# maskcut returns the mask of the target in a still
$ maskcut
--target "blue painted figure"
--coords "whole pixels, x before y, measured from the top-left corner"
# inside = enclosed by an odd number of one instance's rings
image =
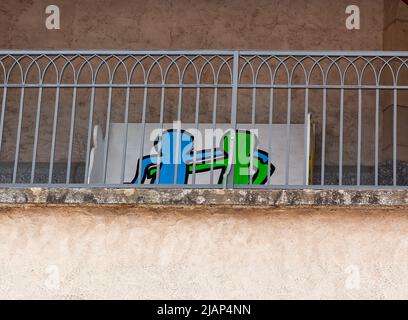
[[[193,145],[194,140],[193,136],[184,130],[168,130],[163,133],[161,140],[161,144],[160,157],[154,156],[147,156],[143,157],[141,170],[142,174],[142,184],[147,180],[145,179],[150,179],[151,183],[155,183],[157,175],[158,160],[160,161],[159,168],[160,172],[159,177],[159,184],[174,184],[175,180],[175,175],[177,174],[176,184],[184,184],[188,183],[188,177],[194,160]],[[209,160],[212,155],[212,151],[202,151],[195,154],[196,161],[201,162]],[[138,160],[136,175],[131,183],[137,184],[139,180],[139,174],[140,164]],[[215,158],[224,153],[216,149],[214,154]],[[153,145],[157,146],[160,139],[156,139]],[[179,141],[179,145],[177,147],[177,141]]]

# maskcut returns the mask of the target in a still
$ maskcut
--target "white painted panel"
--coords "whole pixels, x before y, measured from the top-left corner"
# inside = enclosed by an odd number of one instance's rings
[[[287,128],[286,124],[274,124],[271,128],[266,124],[259,124],[255,126],[258,139],[258,149],[268,152],[271,159],[271,163],[277,168],[271,178],[271,184],[277,185],[281,185],[285,184],[285,171],[287,140],[286,136]],[[305,154],[304,124],[292,124],[290,129],[289,176],[289,185],[302,185],[307,174],[306,165],[308,157],[308,149]],[[123,149],[125,124],[121,123],[112,123],[111,125],[108,149],[108,156],[106,177],[107,177],[106,183],[119,184],[121,180],[121,168],[123,156]],[[128,130],[124,181],[129,182],[135,177],[137,163],[140,156],[140,151],[143,132],[143,125],[138,123],[128,123]],[[158,134],[157,130],[161,126],[156,123],[147,123],[145,126],[143,153],[144,156],[158,153],[153,149],[153,143]],[[198,128],[199,133],[205,138],[201,139],[195,139],[195,147],[197,151],[203,149],[210,150],[214,147],[212,138],[206,138],[205,130],[212,130],[212,124],[200,124]],[[230,128],[230,124],[216,124],[217,133],[215,136],[215,147],[220,146],[223,135]],[[196,184],[210,184],[210,172],[204,172],[196,175]],[[195,128],[195,124],[183,123],[182,128],[194,136]],[[243,129],[248,130],[253,127],[249,124],[238,124],[238,129]],[[214,183],[217,183],[220,174],[220,170],[214,170]],[[173,124],[164,124],[162,129],[171,129]],[[271,149],[268,148],[269,138],[271,133]],[[94,162],[103,162],[103,158],[93,160]],[[101,175],[94,172],[93,177],[100,177]],[[192,177],[190,174],[188,182],[192,184]],[[102,170],[102,165],[96,167]],[[94,154],[99,157],[100,154]],[[96,182],[94,178],[92,182]]]

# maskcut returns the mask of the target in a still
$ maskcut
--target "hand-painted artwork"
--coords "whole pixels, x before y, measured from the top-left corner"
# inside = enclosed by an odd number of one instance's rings
[[[157,155],[147,155],[143,156],[141,165],[139,158],[136,168],[136,173],[131,183],[136,185],[141,178],[141,183],[175,184],[188,184],[189,177],[206,172],[209,174],[219,171],[218,179],[215,183],[221,184],[228,183],[229,174],[233,167],[233,181],[234,185],[246,185],[248,184],[259,185],[265,184],[268,180],[268,175],[272,176],[275,170],[275,167],[268,158],[269,156],[266,151],[257,149],[257,136],[250,131],[244,130],[236,130],[235,135],[231,135],[231,132],[225,134],[221,140],[221,145],[211,150],[196,150],[194,153],[194,136],[185,130],[177,130],[171,129],[165,131],[161,137],[161,142],[158,138],[154,142],[155,146],[161,145]],[[235,137],[235,143],[231,143],[231,136]],[[235,145],[235,149],[231,150],[231,145]]]
[[[287,124],[258,124],[238,123],[236,129],[231,129],[231,124],[203,124],[185,123],[181,124],[169,123],[148,123],[144,125],[140,123],[112,123],[107,138],[99,126],[95,126],[93,134],[93,146],[90,152],[88,182],[96,184],[104,183],[114,185],[124,184],[147,185],[156,184],[165,185],[169,184],[210,186],[215,185],[243,185],[250,184],[259,185],[270,184],[275,186],[292,185],[300,186],[312,180],[314,131],[309,117],[307,124],[291,124],[288,131]]]

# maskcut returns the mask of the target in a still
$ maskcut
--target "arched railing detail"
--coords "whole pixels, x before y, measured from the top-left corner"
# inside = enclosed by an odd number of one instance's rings
[[[403,175],[408,162],[404,155],[408,138],[400,135],[405,124],[402,117],[408,107],[408,52],[264,51],[206,50],[163,51],[84,50],[40,51],[0,50],[0,185],[17,186],[90,185],[88,178],[92,164],[91,158],[97,132],[102,135],[105,147],[101,157],[103,186],[107,186],[109,149],[109,137],[119,123],[124,127],[121,149],[120,186],[126,186],[128,142],[136,138],[128,136],[128,129],[135,124],[140,124],[140,136],[144,137],[153,124],[163,131],[171,123],[188,124],[197,131],[205,124],[214,131],[221,124],[235,130],[241,124],[246,124],[249,130],[255,130],[260,124],[269,126],[266,153],[273,156],[267,158],[267,178],[261,186],[254,185],[256,174],[252,173],[248,184],[238,186],[245,188],[339,188],[356,187],[391,188],[408,187],[408,178]],[[293,170],[293,150],[298,147],[293,137],[293,125],[305,125],[301,139],[304,146],[312,144],[310,131],[313,126],[315,154],[305,154],[301,166],[306,173],[302,183],[295,185],[290,181]],[[271,166],[275,160],[272,142],[286,138],[284,148],[280,151],[285,164],[283,184],[273,184]],[[185,186],[196,187],[196,171],[204,167],[198,162],[199,150],[193,149],[191,156],[193,179]],[[211,163],[208,169],[211,173],[210,187],[215,187],[213,174],[218,164]],[[132,187],[150,187],[136,177]],[[272,132],[278,126],[282,126],[282,137],[275,136]],[[153,186],[160,187],[160,173],[158,169]],[[138,147],[143,154],[146,140],[142,138]],[[143,173],[142,161],[138,161],[138,175]],[[219,187],[237,187],[233,181]],[[160,152],[156,161],[160,161],[163,156]],[[216,157],[216,152],[212,149],[211,157]],[[175,178],[172,186],[179,186]]]

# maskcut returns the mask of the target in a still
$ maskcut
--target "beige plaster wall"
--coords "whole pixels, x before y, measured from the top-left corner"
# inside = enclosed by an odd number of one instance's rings
[[[408,268],[408,217],[406,209],[306,208],[302,209],[197,207],[168,207],[164,208],[126,207],[0,207],[0,298],[152,298],[241,299],[344,298],[348,299],[363,298],[408,298],[407,272]]]

